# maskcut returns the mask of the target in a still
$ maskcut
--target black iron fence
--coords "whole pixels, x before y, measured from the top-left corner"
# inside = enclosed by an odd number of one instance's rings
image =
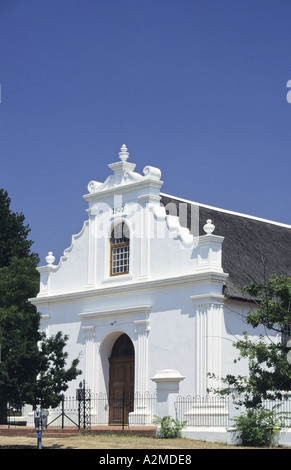
[[[87,429],[93,426],[106,425],[115,425],[124,427],[133,425],[152,425],[156,415],[156,393],[151,394],[147,392],[143,394],[136,393],[132,398],[123,394],[116,395],[112,397],[105,393],[92,394],[88,389],[85,393],[81,393],[74,397],[65,397],[58,407],[49,411],[49,419],[48,426],[59,426],[63,428],[67,426],[77,425],[77,427]]]
[[[116,425],[123,428],[132,426],[147,425],[153,425],[158,414],[157,407],[157,394],[147,392],[143,394],[137,393],[130,397],[122,394],[112,397],[105,393],[93,393],[84,387],[79,389],[75,397],[64,397],[58,408],[49,409],[48,426],[56,426],[64,428],[70,426],[75,426],[81,429],[87,429],[93,426],[101,426]],[[178,396],[174,404],[175,418],[189,426],[207,427],[212,426],[228,427],[233,425],[233,417],[241,414],[244,409],[235,409],[231,397],[209,396]],[[275,401],[263,401],[263,407],[270,409],[275,409],[277,415],[284,416],[286,427],[291,427],[291,401],[290,396],[287,400]],[[33,425],[32,412],[26,412],[21,414],[20,410],[15,410],[7,405],[7,415],[4,422],[9,425]]]
[[[175,405],[176,419],[186,422],[186,426],[202,426],[200,427],[217,426],[227,427],[235,425],[233,418],[239,416],[244,410],[244,408],[237,409],[234,405],[231,397],[209,396],[202,397],[200,396],[185,396],[187,397],[178,396]],[[287,395],[283,400],[263,400],[262,407],[274,411],[277,417],[281,417],[285,427],[291,427],[291,396]]]
[[[231,397],[209,396],[202,397],[200,396],[193,397],[189,395],[185,397],[179,396],[175,403],[175,407],[176,419],[186,422],[186,426],[221,426],[226,427],[235,425],[233,418],[240,415],[244,410],[244,408],[237,409],[234,405]],[[291,397],[289,396],[281,400],[263,400],[262,407],[274,411],[277,417],[281,417],[285,427],[291,427]]]
[[[186,422],[186,426],[221,426],[225,427],[229,425],[229,399],[215,396],[207,396],[203,397],[199,396],[194,397],[192,396],[185,396],[187,397],[178,396],[175,405],[176,420],[177,419],[182,422]]]
[[[287,394],[287,398],[280,400],[279,399],[273,400],[267,400],[263,401],[263,405],[266,409],[275,411],[277,418],[281,418],[284,423],[285,428],[286,427],[291,427],[291,395]]]

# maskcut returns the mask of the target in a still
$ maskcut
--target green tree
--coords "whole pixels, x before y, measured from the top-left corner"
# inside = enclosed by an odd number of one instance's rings
[[[23,215],[11,211],[10,207],[11,201],[6,191],[0,188],[0,341],[1,353],[0,376],[0,398],[2,413],[6,406],[7,401],[17,404],[25,400],[27,389],[35,379],[35,370],[37,365],[38,355],[37,343],[40,339],[39,329],[39,314],[33,306],[29,303],[28,298],[36,295],[39,283],[39,276],[36,269],[39,259],[37,255],[30,250],[33,242],[27,239],[30,230],[29,226],[24,224],[25,219]]]
[[[68,354],[65,350],[65,348],[68,338],[68,336],[58,332],[57,334],[43,340],[40,346],[38,377],[37,378],[32,389],[32,395],[30,403],[35,404],[40,403],[42,407],[47,408],[51,406],[56,407],[60,402],[64,393],[68,387],[68,382],[76,378],[81,372],[77,367],[79,362],[78,358],[73,360],[70,367],[66,370],[66,365]]]
[[[266,283],[252,283],[244,288],[244,292],[248,293],[253,306],[247,314],[246,322],[255,328],[260,325],[265,327],[265,334],[260,336],[256,341],[250,339],[249,335],[245,332],[242,340],[235,342],[234,347],[239,350],[238,360],[245,357],[248,361],[249,374],[245,376],[228,375],[222,379],[225,388],[214,391],[222,395],[230,394],[236,389],[236,403],[251,408],[261,405],[263,399],[280,399],[285,397],[284,392],[291,390],[291,366],[287,359],[288,349],[285,342],[290,339],[291,329],[291,278],[284,275],[273,274]],[[276,340],[270,334],[271,332],[276,334]]]
[[[44,389],[51,403],[46,402],[46,406],[55,405],[57,398],[60,402],[61,393],[68,387],[67,382],[75,378],[81,372],[77,369],[78,359],[74,360],[68,370],[65,369],[67,354],[64,350],[68,338],[59,333],[55,336],[48,338],[39,332],[40,315],[28,299],[37,295],[39,284],[39,275],[36,269],[39,259],[37,254],[32,252],[31,248],[33,243],[28,237],[30,230],[29,226],[24,224],[25,219],[23,214],[14,213],[10,209],[11,201],[6,191],[0,188],[0,342],[1,352],[0,375],[0,418],[3,422],[7,401],[16,406],[25,403],[35,404],[37,400],[42,398],[41,388],[44,387],[44,377],[48,378]]]
[[[15,257],[19,259],[26,258],[33,259],[37,264],[39,260],[38,255],[32,252],[31,249],[33,242],[27,238],[30,232],[29,225],[24,225],[25,218],[23,214],[16,213],[12,212],[10,208],[11,200],[8,196],[8,192],[0,188],[0,268],[10,265],[11,258]]]

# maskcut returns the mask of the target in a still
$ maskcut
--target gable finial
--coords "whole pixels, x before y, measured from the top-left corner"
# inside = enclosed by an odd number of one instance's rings
[[[123,161],[125,162],[128,158],[129,157],[129,153],[127,148],[125,144],[123,144],[120,150],[119,154],[119,158]]]
[[[212,223],[212,220],[210,219],[208,219],[206,224],[203,227],[203,228],[206,233],[206,234],[210,234],[214,231],[215,227]]]
[[[54,261],[55,261],[55,257],[54,257],[52,252],[50,251],[46,257],[46,259],[45,257],[47,263],[49,266],[53,265]]]

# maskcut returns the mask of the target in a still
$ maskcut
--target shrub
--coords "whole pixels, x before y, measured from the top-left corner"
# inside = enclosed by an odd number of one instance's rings
[[[185,426],[186,422],[181,422],[181,423],[177,420],[174,419],[170,416],[166,416],[162,418],[156,418],[154,422],[156,424],[160,425],[160,429],[159,429],[157,437],[160,438],[176,438],[181,436],[181,431],[184,426]]]
[[[235,429],[242,440],[242,444],[245,446],[253,446],[258,447],[271,446],[274,442],[274,436],[283,426],[283,418],[276,416],[275,410],[268,410],[264,408],[250,408],[244,413],[243,413],[238,417],[234,418],[235,424]]]

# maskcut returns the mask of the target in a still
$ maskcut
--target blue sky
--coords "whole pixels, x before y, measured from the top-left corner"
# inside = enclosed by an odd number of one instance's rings
[[[23,212],[31,228],[30,236],[43,264],[48,251],[53,251],[58,258],[70,244],[72,235],[79,232],[87,215],[87,203],[82,197],[90,180],[104,181],[111,172],[107,165],[117,160],[119,149],[125,142],[139,173],[147,165],[158,166],[162,170],[163,192],[202,203],[291,224],[290,158],[291,154],[291,104],[287,100],[287,83],[291,78],[291,0],[0,0],[0,72],[1,92],[0,115],[0,186],[8,191],[14,211]]]

